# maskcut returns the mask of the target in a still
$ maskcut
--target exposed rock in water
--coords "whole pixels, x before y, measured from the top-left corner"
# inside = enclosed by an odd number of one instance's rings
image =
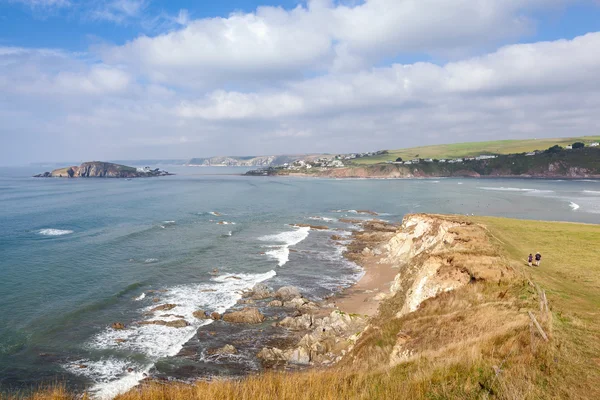
[[[168,321],[160,320],[142,321],[138,323],[141,325],[158,325],[176,328],[181,328],[189,326],[190,324],[186,321],[182,319],[178,319],[180,320]]]
[[[315,225],[300,223],[292,225],[292,226],[300,228],[305,227],[307,227],[314,230],[327,230],[331,229],[327,226],[321,225]]]
[[[230,312],[223,315],[223,319],[225,322],[236,323],[256,324],[264,321],[265,317],[258,309],[254,308],[244,308],[243,310],[239,311]]]
[[[221,318],[221,314],[217,312],[213,312],[210,314],[210,318],[214,320],[220,320]]]
[[[211,349],[206,352],[210,355],[228,355],[237,354],[237,349],[232,345],[228,344],[218,349]]]
[[[210,319],[211,317],[206,311],[202,310],[198,310],[194,312],[193,311],[193,316],[198,319]]]
[[[288,301],[301,296],[300,291],[295,287],[291,286],[287,286],[285,287],[280,287],[275,294],[275,298],[280,300],[287,301]]]
[[[177,307],[177,305],[175,304],[165,304],[153,308],[150,310],[151,312],[162,311],[169,311]]]
[[[126,328],[126,327],[123,323],[117,322],[113,323],[112,322],[111,328],[117,330],[122,330]]]
[[[339,221],[340,222],[348,224],[354,224],[352,225],[360,224],[366,221],[363,221],[365,220],[346,218],[340,218]]]
[[[270,307],[283,307],[284,303],[283,301],[279,300],[274,300],[268,303],[269,308]]]
[[[272,289],[266,285],[262,283],[257,283],[251,290],[244,293],[242,297],[248,297],[254,300],[261,300],[269,298],[274,296],[274,293]]]

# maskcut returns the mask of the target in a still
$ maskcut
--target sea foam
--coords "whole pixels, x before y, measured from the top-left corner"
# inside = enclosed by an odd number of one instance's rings
[[[38,234],[45,236],[59,236],[71,234],[75,231],[70,230],[50,229],[42,229],[38,231]]]
[[[573,202],[570,202],[570,206],[573,211],[575,211],[579,209],[580,207],[579,205]]]
[[[284,243],[280,245],[267,246],[273,249],[268,251],[265,254],[277,260],[280,267],[286,264],[289,260],[289,247],[299,244],[309,236],[310,228],[308,227],[300,227],[292,231],[288,231],[273,235],[266,235],[258,239],[262,241]]]
[[[129,324],[126,330],[115,330],[108,327],[91,339],[88,345],[91,349],[110,350],[127,350],[145,355],[145,362],[134,361],[118,358],[105,358],[98,360],[80,360],[66,364],[64,368],[73,373],[85,376],[95,383],[90,390],[94,397],[101,399],[109,399],[134,387],[153,366],[158,359],[177,355],[185,343],[192,338],[200,327],[212,323],[212,320],[199,320],[193,316],[194,311],[201,309],[223,313],[239,300],[243,291],[252,288],[255,284],[269,279],[275,276],[276,272],[272,270],[261,274],[228,274],[215,277],[208,283],[171,287],[161,297],[161,304],[178,304],[173,310],[150,312],[152,308],[156,307],[157,303],[149,303],[140,310],[140,315],[149,314],[144,320],[160,320],[171,321],[179,318],[167,314],[182,316],[190,325],[183,328],[174,328],[157,325],[149,325]],[[78,368],[82,364],[88,368]]]

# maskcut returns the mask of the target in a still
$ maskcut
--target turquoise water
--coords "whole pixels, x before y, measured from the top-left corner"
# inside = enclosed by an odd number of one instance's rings
[[[382,220],[399,221],[405,213],[420,212],[453,213],[600,223],[600,182],[591,180],[569,181],[506,179],[376,180],[342,180],[242,177],[240,169],[167,167],[178,176],[128,180],[82,180],[34,179],[29,176],[39,171],[27,169],[0,169],[0,380],[3,390],[27,387],[59,379],[75,389],[90,388],[105,398],[134,385],[144,374],[179,377],[197,374],[233,374],[260,368],[250,353],[228,361],[206,358],[200,352],[192,357],[183,355],[190,342],[202,350],[212,340],[201,334],[208,322],[195,320],[190,313],[200,308],[222,312],[235,304],[240,291],[262,281],[274,287],[290,284],[299,286],[308,296],[319,299],[351,284],[360,277],[361,269],[341,258],[341,250],[327,239],[333,233],[291,228],[290,223],[314,223],[347,232],[354,228],[336,220],[341,217],[361,217],[348,210],[365,209],[380,212]],[[193,325],[181,329],[133,324],[153,317],[144,314],[157,304],[177,303],[178,307],[168,313],[184,316]],[[125,332],[110,330],[111,323],[119,321],[131,327]]]

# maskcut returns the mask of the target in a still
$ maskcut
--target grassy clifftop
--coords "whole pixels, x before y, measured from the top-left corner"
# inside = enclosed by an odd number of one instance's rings
[[[542,139],[516,140],[506,140],[450,144],[426,146],[393,150],[389,150],[388,154],[378,156],[361,158],[355,160],[355,164],[365,164],[367,165],[380,163],[388,161],[394,161],[399,157],[405,160],[420,158],[444,159],[453,158],[473,157],[485,154],[512,154],[529,152],[537,150],[543,150],[555,145],[565,146],[579,141],[587,144],[600,141],[600,136],[583,136],[581,137]]]

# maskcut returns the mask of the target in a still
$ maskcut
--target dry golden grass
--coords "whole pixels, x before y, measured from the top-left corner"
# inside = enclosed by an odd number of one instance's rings
[[[191,385],[179,384],[147,383],[121,396],[117,400],[225,399],[252,400],[280,399],[299,400],[334,399],[560,399],[600,399],[600,317],[600,270],[597,247],[600,242],[600,226],[575,224],[547,223],[489,218],[469,219],[486,225],[491,241],[481,248],[485,254],[499,256],[517,272],[518,277],[510,281],[494,282],[478,282],[426,301],[416,312],[393,319],[403,300],[398,296],[382,303],[380,311],[351,354],[338,365],[329,369],[292,373],[273,372],[235,380],[201,382]],[[391,367],[390,354],[398,343],[411,352],[403,363]],[[543,341],[527,317],[527,311],[533,311],[550,337],[550,342]],[[532,251],[540,251],[544,256],[541,269],[530,269],[523,260]],[[530,280],[547,292],[551,314],[540,313],[538,288],[530,286]],[[69,395],[60,390],[54,393],[40,393],[31,399],[70,399]]]

